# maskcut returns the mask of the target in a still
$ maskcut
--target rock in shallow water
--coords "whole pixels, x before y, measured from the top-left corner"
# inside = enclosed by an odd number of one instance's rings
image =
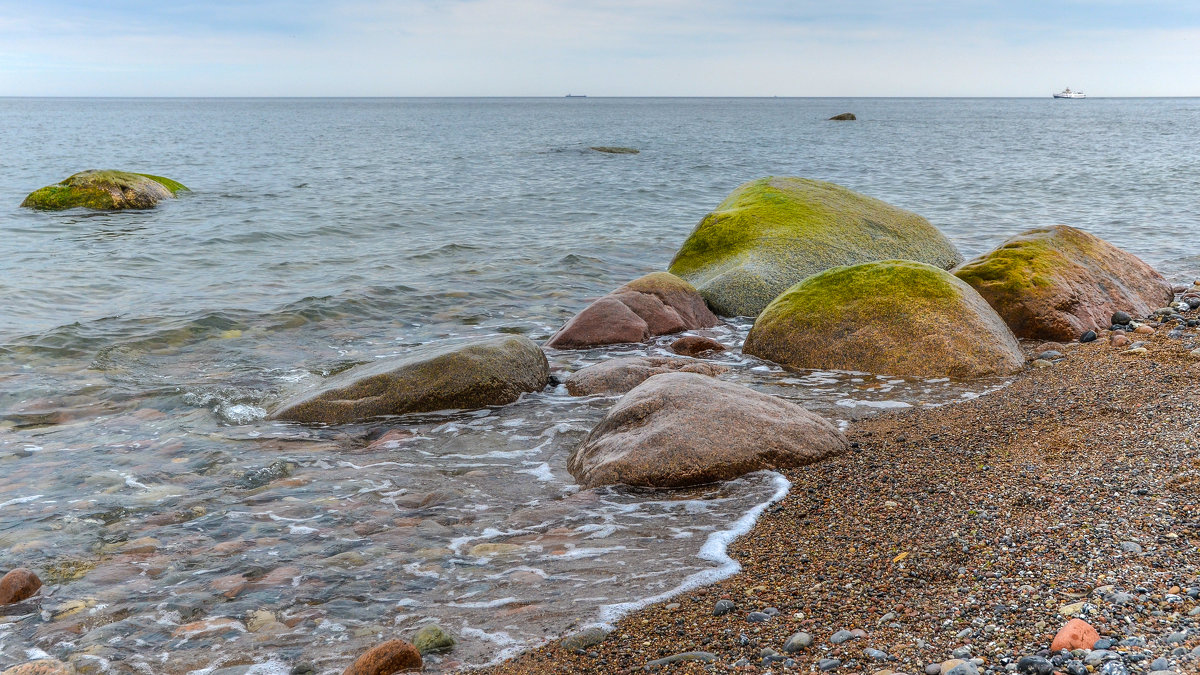
[[[757,319],[746,340],[742,351],[790,368],[851,370],[904,376],[969,378],[1016,373],[1024,366],[1024,356],[1017,341],[994,310],[968,285],[942,269],[908,260],[889,260],[831,269],[801,281],[774,300]]]
[[[57,184],[39,189],[27,196],[20,206],[43,210],[60,210],[82,207],[101,210],[146,209],[154,207],[160,200],[172,198],[178,191],[187,191],[186,187],[175,181],[158,176],[111,170],[90,170],[75,174]]]
[[[700,222],[673,258],[669,271],[693,283],[716,313],[728,316],[756,316],[778,295],[802,279],[832,267],[892,258],[917,260],[948,269],[962,260],[954,246],[923,217],[831,183],[794,177],[768,177],[742,184]]]
[[[15,568],[0,578],[0,605],[15,603],[29,598],[36,594],[43,584],[36,574],[26,568]]]
[[[433,653],[440,653],[450,651],[457,644],[457,640],[446,632],[439,626],[435,624],[429,624],[420,628],[413,638],[412,644],[418,651],[422,655]]]
[[[473,341],[434,345],[415,350],[412,354],[353,368],[328,379],[312,390],[282,403],[273,418],[307,423],[344,424],[380,416],[451,409],[467,409],[512,403],[524,392],[539,391],[547,385],[549,375],[546,357],[536,343],[522,336],[505,336]]]
[[[676,276],[665,272],[655,272],[639,278],[598,299],[570,320],[546,343],[547,347],[559,349],[579,349],[614,344],[642,342],[651,337],[716,326],[720,321],[708,308],[704,300],[692,285]]]
[[[1155,271],[1135,256],[1081,230],[1063,225],[1030,230],[1008,240],[992,251],[963,265],[955,273],[972,286],[995,308],[1018,337],[1070,341],[1090,330],[1110,325],[1117,311],[1143,316],[1173,298],[1170,285]]]
[[[681,355],[693,357],[708,353],[713,353],[726,351],[726,347],[719,342],[710,338],[698,336],[687,336],[677,340],[670,345],[670,349],[674,352]]]
[[[670,373],[652,377],[624,396],[571,454],[567,468],[583,487],[621,483],[649,487],[681,487],[727,480],[756,470],[801,466],[843,452],[848,444],[843,436],[830,422],[792,403],[738,385],[691,373]]]
[[[689,372],[712,377],[728,371],[727,367],[715,364],[690,360],[661,357],[626,357],[608,360],[572,373],[566,380],[565,385],[571,396],[583,396],[599,394],[615,394],[626,393],[652,376],[672,372]]]
[[[414,671],[422,669],[422,659],[420,654],[414,646],[402,640],[392,640],[376,646],[363,654],[349,667],[344,671],[342,675],[389,675],[393,673]]]

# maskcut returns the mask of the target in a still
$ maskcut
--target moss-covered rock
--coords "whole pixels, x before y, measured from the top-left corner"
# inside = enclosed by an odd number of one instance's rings
[[[44,210],[61,210],[80,207],[102,210],[145,209],[154,207],[160,200],[174,197],[177,192],[189,190],[183,185],[170,179],[153,175],[110,170],[89,170],[72,175],[58,184],[45,187],[35,191],[26,197],[20,206]]]
[[[801,281],[771,303],[756,320],[742,351],[796,369],[827,369],[861,371],[905,376],[969,378],[1015,373],[1025,362],[1018,344],[1004,322],[975,290],[948,272],[926,264],[903,260],[889,260],[831,269]]]
[[[954,273],[976,289],[998,312],[1018,337],[1062,341],[1076,341],[1085,331],[1106,329],[1114,312],[1122,311],[1134,316],[1144,316],[1170,302],[1174,296],[1171,287],[1160,274],[1138,258],[1087,232],[1064,225],[1028,230],[1002,243],[998,248],[963,265]]]
[[[515,402],[523,392],[539,391],[547,385],[549,375],[546,357],[536,343],[522,336],[504,336],[463,343],[429,346],[409,355],[353,368],[328,379],[314,389],[291,398],[279,406],[273,418],[308,423],[339,424],[365,420],[380,416],[451,409],[470,409]]]
[[[427,624],[419,629],[412,641],[413,646],[417,648],[418,652],[423,656],[434,653],[441,653],[451,651],[457,643],[456,639],[436,624]]]
[[[716,314],[755,316],[782,292],[804,278],[830,268],[886,259],[910,259],[949,269],[962,262],[956,248],[923,217],[831,183],[794,177],[769,177],[742,184],[711,213],[704,217],[677,253],[668,270],[694,284]]]

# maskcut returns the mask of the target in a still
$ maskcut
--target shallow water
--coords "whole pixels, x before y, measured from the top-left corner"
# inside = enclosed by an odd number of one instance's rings
[[[573,628],[612,617],[617,609],[723,567],[719,560],[697,558],[707,541],[776,494],[779,485],[770,473],[679,494],[617,489],[578,492],[565,470],[566,456],[616,399],[571,399],[560,388],[526,396],[512,407],[412,417],[391,423],[315,429],[261,421],[282,394],[356,363],[401,353],[415,345],[507,332],[543,339],[591,298],[665,263],[699,218],[739,182],[763,175],[794,174],[832,180],[924,214],[971,256],[1024,228],[1058,222],[1082,226],[1141,255],[1176,280],[1200,276],[1194,195],[1200,186],[1197,100],[284,100],[1,100],[0,289],[9,302],[0,315],[0,533],[3,567],[28,565],[49,582],[41,601],[6,609],[0,628],[0,666],[22,661],[35,649],[116,671],[175,672],[249,661],[285,668],[307,659],[321,672],[338,672],[365,647],[435,620],[462,639],[452,655],[434,658],[434,671],[489,661]],[[789,373],[734,352],[716,358],[732,367],[729,378],[801,403],[841,421],[891,406],[938,405],[977,395],[1001,383],[924,382],[849,373]],[[36,214],[16,207],[25,193],[83,168],[123,167],[178,178],[194,191],[151,212]],[[552,368],[566,372],[625,351],[551,353]],[[749,326],[738,322],[706,333],[736,348]],[[280,623],[250,633],[245,623],[256,610],[270,611]],[[603,155],[588,145],[638,146],[640,155]],[[823,118],[847,109],[860,115],[856,124],[826,123]],[[666,353],[662,341],[631,353]]]

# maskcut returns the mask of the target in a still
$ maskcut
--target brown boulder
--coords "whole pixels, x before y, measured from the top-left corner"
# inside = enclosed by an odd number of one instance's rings
[[[0,578],[0,605],[9,604],[19,602],[33,596],[43,584],[40,580],[31,570],[24,568],[15,568]]]
[[[64,663],[55,659],[40,659],[13,666],[4,670],[0,675],[71,675],[74,671]]]
[[[573,396],[585,396],[599,394],[624,394],[654,375],[673,372],[689,372],[710,376],[714,376],[726,372],[728,368],[716,364],[663,357],[625,357],[608,360],[572,373],[565,382],[568,392]]]
[[[416,647],[406,641],[395,639],[380,644],[364,653],[349,667],[344,671],[343,675],[390,675],[398,672],[417,671],[422,668],[422,658]]]
[[[1098,632],[1086,621],[1077,618],[1072,619],[1061,628],[1056,635],[1050,648],[1052,652],[1057,652],[1063,649],[1072,650],[1081,649],[1090,650],[1100,638]]]
[[[405,356],[356,367],[327,379],[311,390],[297,395],[281,404],[273,418],[308,423],[345,424],[381,416],[451,409],[468,409],[512,403],[523,393],[542,390],[549,381],[548,363],[539,346],[528,338],[510,335],[447,345],[436,345],[420,348]]]
[[[1113,313],[1123,311],[1135,316],[1144,316],[1174,299],[1172,289],[1161,275],[1135,256],[1081,230],[1063,225],[1034,229],[1007,240],[996,249],[961,266],[954,273],[976,289],[996,310],[1018,337],[1072,342],[1089,330],[1099,331],[1108,327]]]
[[[680,278],[665,272],[655,272],[636,279],[595,301],[570,320],[547,342],[546,346],[561,349],[578,349],[611,344],[643,342],[653,336],[715,326],[719,321],[693,286]]]
[[[710,338],[698,336],[686,336],[675,341],[670,345],[670,349],[674,352],[681,355],[694,357],[702,354],[726,351],[726,347],[722,343]]]
[[[833,424],[795,404],[734,384],[692,373],[656,374],[624,396],[571,454],[567,470],[586,488],[619,483],[649,487],[683,487],[730,479],[757,470],[802,466],[845,451],[848,442]]]

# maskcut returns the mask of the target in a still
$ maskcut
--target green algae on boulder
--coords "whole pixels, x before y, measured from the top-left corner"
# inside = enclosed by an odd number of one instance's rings
[[[26,197],[20,206],[43,210],[62,210],[81,207],[102,210],[145,209],[153,208],[160,200],[174,197],[177,192],[189,190],[185,186],[171,179],[153,175],[110,170],[89,170],[72,175],[58,184],[45,187],[35,191]]]
[[[468,342],[424,347],[409,355],[356,367],[329,378],[312,391],[303,393],[281,404],[272,418],[307,423],[344,424],[382,416],[451,409],[469,409],[512,403],[524,392],[539,391],[547,385],[549,376],[546,357],[536,343],[522,336],[504,336]]]
[[[1025,360],[1017,342],[1000,317],[974,289],[945,270],[915,261],[889,260],[831,269],[803,280],[778,297],[759,315],[744,344],[744,353],[767,359],[793,369],[823,369],[861,371],[902,376],[970,378],[1012,374],[1021,368]]]
[[[1174,299],[1172,288],[1159,273],[1135,256],[1087,232],[1063,224],[1050,227],[1033,229],[1007,240],[994,250],[963,265],[954,273],[976,289],[996,310],[1018,337],[1059,341],[1075,341],[1086,331],[1107,328],[1114,312],[1122,311],[1134,316],[1145,316]]]
[[[794,177],[768,177],[742,184],[698,224],[671,262],[669,271],[693,283],[717,314],[756,316],[778,295],[800,280],[832,267],[895,258],[915,260],[948,269],[963,261],[954,246],[925,219],[920,216],[831,183]]]

